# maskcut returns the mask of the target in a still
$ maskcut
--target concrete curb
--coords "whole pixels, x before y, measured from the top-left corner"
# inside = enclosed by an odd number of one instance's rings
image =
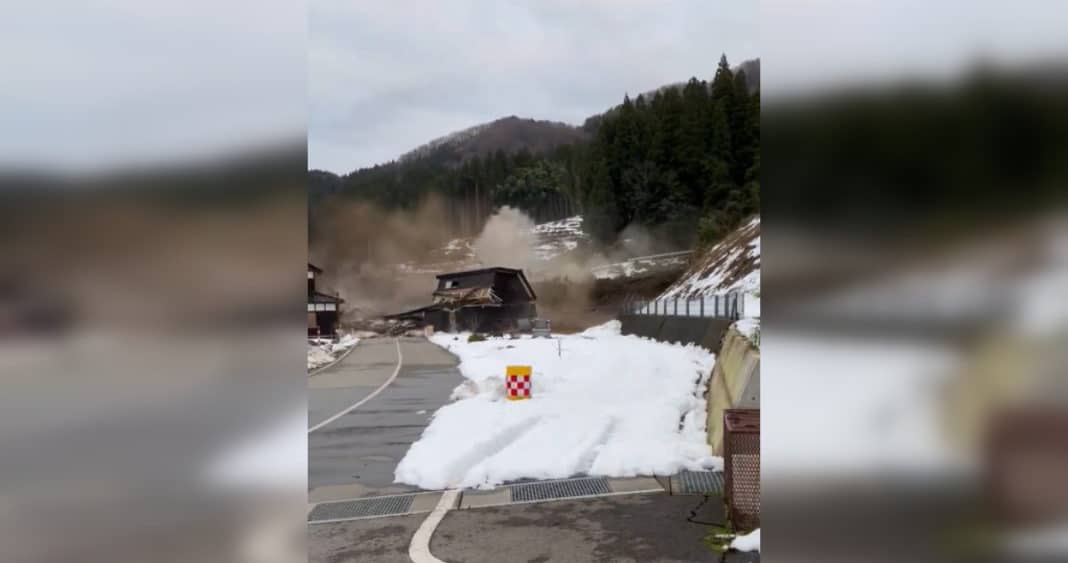
[[[515,483],[500,486],[491,490],[463,489],[453,489],[456,493],[456,498],[448,502],[449,510],[476,510],[482,508],[545,503],[639,494],[671,493],[670,486],[671,476],[654,477],[605,478],[610,492],[587,495],[563,496],[565,497],[515,501],[511,500],[511,487],[528,483]],[[396,497],[413,497],[413,504],[407,512],[387,515],[350,517],[328,520],[308,521],[309,525],[358,520],[385,518],[432,512],[441,502],[443,495],[450,490],[436,490],[361,497],[333,499],[308,503],[308,515],[317,505]],[[588,477],[574,477],[568,478],[533,481],[530,483],[547,483],[588,479]]]

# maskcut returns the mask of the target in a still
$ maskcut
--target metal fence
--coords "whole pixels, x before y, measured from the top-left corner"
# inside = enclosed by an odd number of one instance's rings
[[[629,315],[675,316],[733,319],[740,319],[744,314],[744,300],[741,293],[733,292],[728,294],[708,296],[690,299],[680,299],[676,298],[651,300],[626,300],[620,313]]]

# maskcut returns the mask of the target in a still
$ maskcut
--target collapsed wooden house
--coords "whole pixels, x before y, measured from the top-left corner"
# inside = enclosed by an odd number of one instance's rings
[[[432,295],[432,304],[427,306],[385,317],[389,319],[412,321],[421,326],[431,325],[438,330],[452,332],[466,331],[496,333],[517,331],[536,317],[536,295],[521,269],[499,267],[481,269],[437,275],[438,284]]]

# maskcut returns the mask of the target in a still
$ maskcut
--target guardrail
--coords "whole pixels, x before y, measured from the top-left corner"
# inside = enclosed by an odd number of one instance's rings
[[[691,299],[680,299],[676,298],[649,300],[626,300],[621,310],[621,314],[632,315],[697,317],[707,318],[738,319],[744,315],[744,300],[741,293],[733,292],[728,294],[707,296]]]

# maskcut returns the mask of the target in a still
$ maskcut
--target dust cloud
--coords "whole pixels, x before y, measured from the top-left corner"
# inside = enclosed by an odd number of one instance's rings
[[[325,210],[320,229],[323,234],[313,238],[309,245],[309,259],[324,270],[322,290],[328,292],[336,291],[345,301],[346,319],[368,318],[425,305],[434,286],[434,272],[430,264],[444,257],[436,255],[454,236],[445,217],[446,209],[440,199],[431,197],[426,199],[413,210],[387,211],[370,202],[333,203]]]
[[[529,271],[536,269],[539,261],[535,253],[537,239],[534,233],[535,224],[530,217],[516,209],[507,206],[502,208],[488,219],[481,232],[471,246],[482,264],[522,269]]]
[[[614,244],[602,247],[583,237],[568,233],[564,237],[574,241],[574,248],[561,248],[551,234],[536,232],[534,220],[520,210],[504,206],[488,217],[476,238],[461,237],[451,227],[444,201],[430,197],[411,210],[387,211],[369,202],[332,203],[323,218],[319,237],[313,237],[310,246],[311,261],[324,269],[322,285],[327,292],[336,291],[346,302],[343,324],[428,305],[437,273],[496,266],[522,269],[534,287],[540,316],[552,319],[554,328],[575,331],[612,318],[618,300],[637,289],[625,281],[597,280],[592,273],[598,268],[630,258],[670,250],[660,236],[639,226],[626,227]],[[555,245],[560,253],[550,257],[544,253]],[[660,286],[643,284],[640,289]]]

